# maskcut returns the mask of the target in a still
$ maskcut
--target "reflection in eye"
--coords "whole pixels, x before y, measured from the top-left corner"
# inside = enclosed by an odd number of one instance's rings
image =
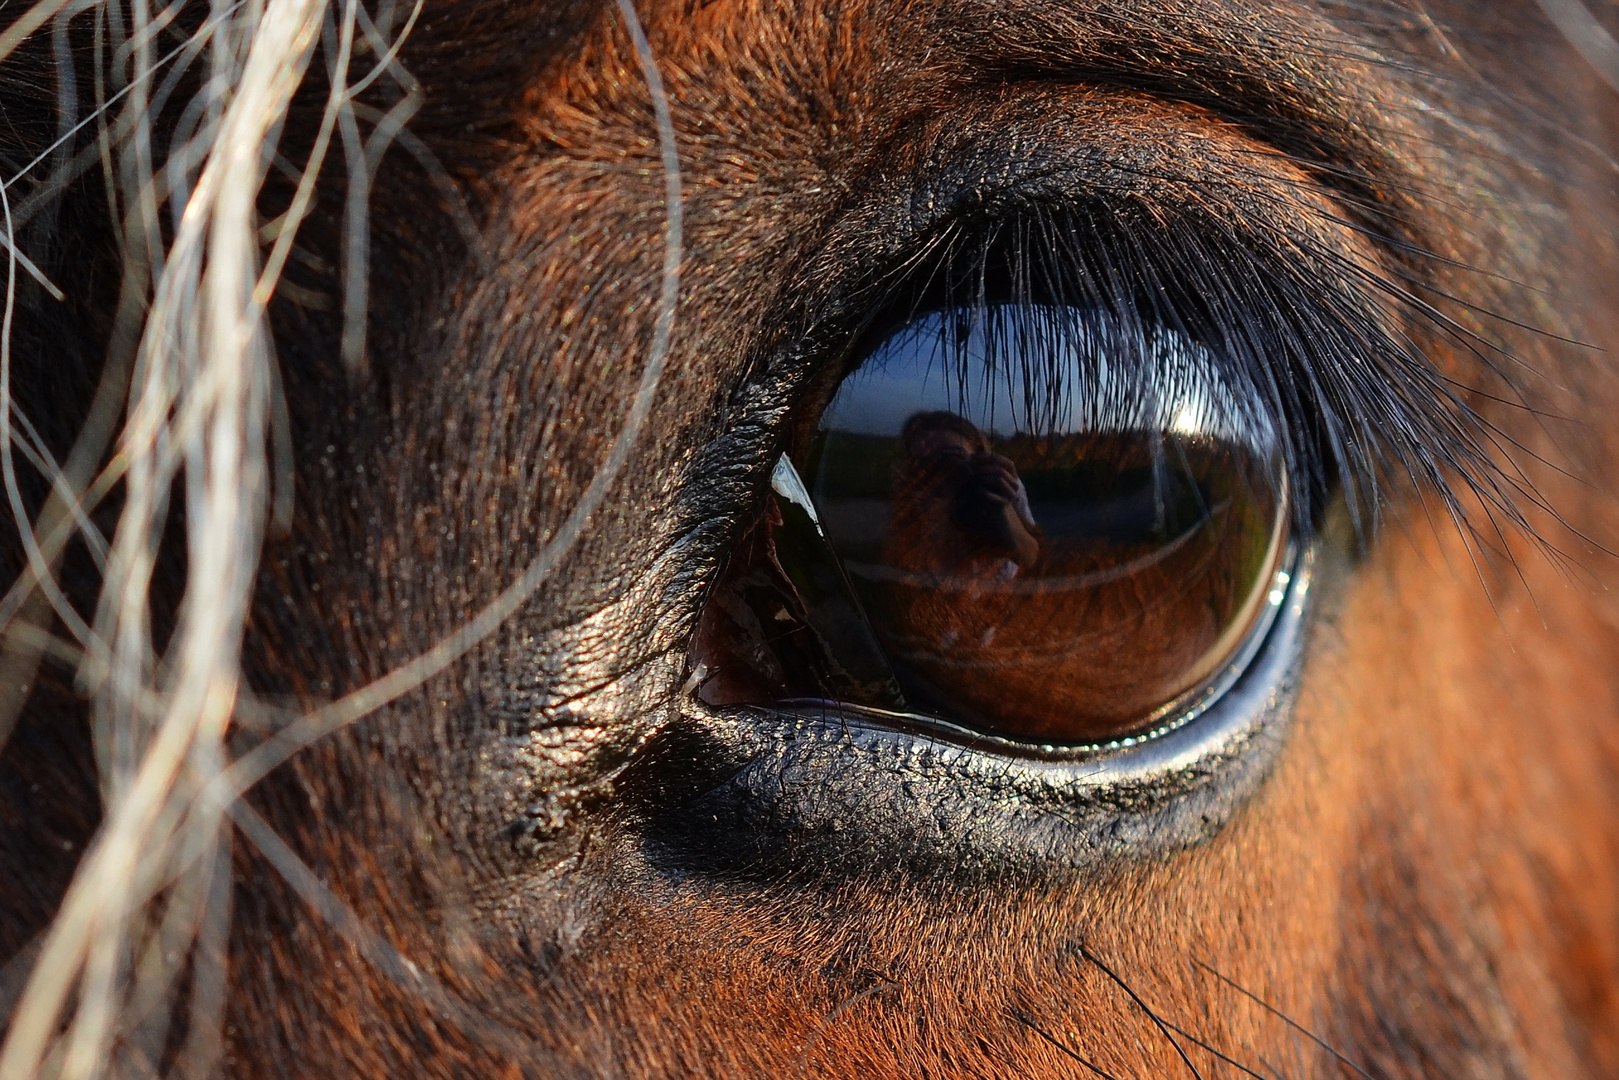
[[[799,464],[778,465],[772,519],[749,540],[755,551],[739,563],[769,595],[762,608],[723,586],[715,602],[754,614],[756,653],[777,667],[767,686],[718,671],[702,693],[712,704],[814,698],[923,713],[1023,743],[1098,743],[1148,729],[1195,702],[1228,670],[1266,611],[1285,545],[1286,487],[1279,442],[1250,392],[1227,381],[1215,356],[1185,335],[1160,327],[1142,328],[1096,310],[1021,304],[923,314],[878,344],[837,390]],[[749,662],[738,652],[711,651],[722,663]],[[717,620],[705,618],[711,647]]]

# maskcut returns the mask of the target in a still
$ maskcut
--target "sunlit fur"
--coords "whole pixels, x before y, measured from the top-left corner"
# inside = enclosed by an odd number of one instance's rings
[[[419,10],[277,0],[210,13],[182,5],[152,34],[142,6],[71,6],[0,59],[5,177],[46,154],[13,188],[7,341],[7,519],[0,580],[43,578],[61,589],[7,585],[0,780],[0,1011],[12,1012],[0,1077],[183,1074],[243,1076],[756,1075],[1578,1077],[1619,1073],[1619,669],[1614,348],[1619,96],[1538,11],[1477,3],[734,0],[643,5],[427,0]],[[1282,763],[1236,821],[1199,849],[1060,878],[1008,871],[969,880],[815,862],[720,874],[670,856],[648,838],[701,763],[671,734],[690,703],[686,648],[707,587],[757,516],[772,455],[833,388],[848,344],[915,274],[1006,242],[1001,223],[1073,241],[1072,266],[1132,266],[1163,283],[1171,312],[1194,302],[1273,395],[1326,555],[1306,681]],[[185,75],[121,84],[189,38],[203,45]],[[97,503],[75,524],[46,475]]]

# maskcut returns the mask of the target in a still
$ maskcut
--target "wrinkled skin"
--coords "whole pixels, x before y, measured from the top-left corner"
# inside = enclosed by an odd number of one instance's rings
[[[386,947],[332,927],[240,838],[223,1073],[232,1076],[1167,1076],[1240,1072],[1184,1038],[1190,1064],[1140,1004],[1261,1076],[1350,1076],[1340,1053],[1377,1078],[1619,1075],[1619,610],[1614,601],[1619,379],[1598,346],[1617,347],[1614,177],[1600,155],[1619,151],[1619,100],[1533,9],[1477,1],[1416,14],[1263,2],[716,2],[642,7],[679,136],[686,246],[673,348],[649,423],[583,540],[530,602],[446,674],[296,757],[255,789],[250,801]],[[757,844],[681,815],[728,767],[693,730],[686,650],[707,589],[758,514],[770,463],[824,352],[810,346],[859,316],[861,284],[941,208],[994,203],[999,178],[1050,168],[1151,203],[1153,184],[1243,206],[1247,186],[1298,184],[1301,202],[1359,199],[1445,258],[1422,269],[1435,287],[1553,334],[1470,316],[1507,340],[1542,419],[1500,400],[1477,355],[1439,338],[1424,343],[1433,364],[1468,386],[1550,512],[1524,504],[1545,548],[1510,526],[1478,562],[1444,513],[1396,482],[1386,527],[1360,546],[1340,515],[1329,521],[1303,683],[1278,763],[1226,827],[1190,848],[1047,867],[993,852],[962,866],[908,858],[856,805],[838,836]],[[524,569],[608,455],[650,345],[663,248],[663,176],[649,96],[622,20],[609,4],[430,0],[404,58],[427,92],[413,129],[451,174],[482,239],[476,246],[411,158],[390,158],[376,186],[369,366],[351,382],[331,359],[336,317],[282,299],[274,312],[299,468],[293,533],[270,541],[248,639],[249,679],[270,700],[311,707],[374,679],[455,629]],[[0,942],[9,956],[42,928],[93,825],[94,785],[79,707],[61,675],[44,681],[4,757],[2,879]],[[1314,54],[1264,43],[1349,40],[1400,60],[1375,64],[1350,45]],[[340,222],[316,216],[306,243],[334,253]],[[59,392],[21,376],[36,415]],[[871,800],[904,800],[898,776],[874,781]],[[333,282],[295,264],[290,280],[317,293]],[[93,319],[65,349],[97,356]],[[1358,170],[1353,182],[1296,163],[1322,160]],[[1233,173],[1267,146],[1294,156]],[[313,125],[316,94],[288,131]],[[385,960],[408,956],[426,982]]]

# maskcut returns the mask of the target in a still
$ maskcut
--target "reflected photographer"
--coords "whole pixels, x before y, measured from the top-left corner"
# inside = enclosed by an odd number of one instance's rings
[[[903,454],[895,484],[894,518],[889,545],[889,560],[897,566],[944,575],[1009,580],[1032,567],[1041,554],[1043,535],[1030,510],[1026,489],[1012,460],[990,451],[987,437],[967,419],[948,411],[929,411],[912,414],[901,431]]]

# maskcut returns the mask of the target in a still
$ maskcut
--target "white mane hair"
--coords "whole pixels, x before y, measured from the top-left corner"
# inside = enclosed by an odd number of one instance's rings
[[[0,337],[0,458],[6,513],[17,523],[27,567],[0,599],[0,748],[13,728],[42,659],[69,664],[89,702],[103,817],[47,932],[0,968],[0,1017],[11,1014],[0,1058],[0,1080],[157,1075],[180,1032],[183,1046],[167,1072],[202,1077],[220,1063],[230,909],[230,848],[238,830],[344,933],[364,933],[353,918],[331,920],[332,896],[238,796],[296,749],[384,704],[441,671],[524,603],[573,544],[621,468],[650,408],[672,331],[681,250],[679,176],[667,100],[630,0],[618,0],[655,98],[669,217],[658,323],[632,412],[581,501],[524,574],[464,628],[386,678],[310,714],[282,716],[252,701],[239,664],[248,608],[265,531],[291,524],[291,439],[265,313],[328,156],[347,166],[340,355],[353,372],[364,354],[368,190],[381,157],[419,103],[420,91],[397,58],[423,0],[380,0],[370,11],[357,0],[207,0],[175,0],[154,12],[148,0],[41,0],[0,33],[0,64],[17,63],[18,46],[50,34],[57,85],[57,139],[0,186],[0,255],[6,266]],[[99,387],[70,455],[58,462],[12,396],[12,365],[49,359],[13,355],[20,277],[30,276],[57,301],[64,296],[22,249],[18,230],[88,171],[103,172],[122,263],[120,295]],[[175,628],[160,654],[152,638],[150,589],[171,501],[183,499],[186,582]],[[294,96],[315,62],[324,63],[329,90],[310,151],[300,163],[282,157],[280,136]],[[55,583],[65,547],[84,543],[103,574],[98,606],[86,623]],[[289,209],[263,221],[258,197],[272,168],[294,185]],[[246,713],[272,733],[243,755],[227,752],[226,731]],[[52,493],[37,515],[24,506],[17,471],[26,466],[45,477]],[[113,536],[101,535],[88,513],[113,492],[123,500]],[[388,112],[366,108],[356,97],[381,79],[395,84]],[[93,56],[69,45],[92,37]]]

